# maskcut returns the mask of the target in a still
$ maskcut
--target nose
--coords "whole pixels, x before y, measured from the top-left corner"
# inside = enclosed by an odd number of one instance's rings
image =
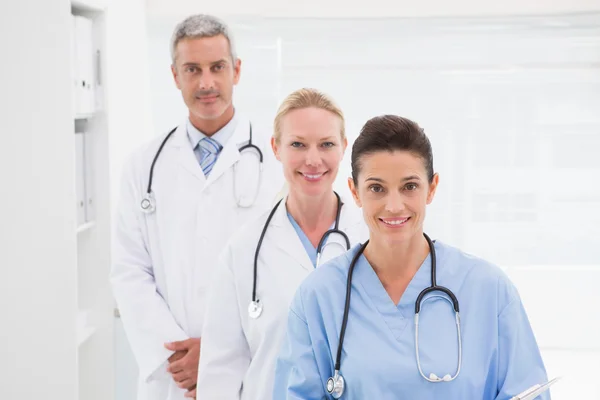
[[[199,89],[202,90],[210,90],[214,88],[214,78],[211,72],[203,72],[200,78],[199,83]]]
[[[386,202],[386,211],[390,213],[395,214],[399,213],[403,211],[405,207],[404,199],[402,195],[396,191],[391,191],[387,197]]]
[[[306,154],[306,164],[309,166],[317,167],[321,165],[322,160],[321,155],[318,149],[313,147],[312,147],[310,148],[309,148]]]

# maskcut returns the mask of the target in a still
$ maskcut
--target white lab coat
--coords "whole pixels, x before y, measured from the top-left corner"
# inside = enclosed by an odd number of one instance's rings
[[[264,238],[258,258],[257,295],[264,309],[259,319],[252,319],[247,315],[252,296],[254,255],[260,235],[269,212],[236,233],[221,256],[218,268],[208,296],[203,335],[197,389],[197,398],[215,400],[271,400],[275,363],[285,332],[289,305],[298,286],[314,267],[287,215],[284,199],[275,213]],[[368,238],[368,232],[360,210],[355,206],[353,199],[344,201],[339,226],[348,236],[352,246]],[[337,233],[329,237],[329,245],[324,248],[319,268],[328,260],[346,252],[346,247],[343,237]],[[240,395],[241,386],[244,392]]]
[[[178,388],[166,370],[167,362],[172,353],[164,348],[163,343],[201,337],[203,333],[205,297],[219,254],[230,237],[244,222],[259,215],[265,210],[271,208],[283,182],[280,167],[267,144],[269,138],[253,129],[253,142],[263,151],[264,161],[262,184],[254,207],[238,208],[233,195],[234,164],[251,163],[237,169],[236,182],[241,182],[238,194],[253,194],[257,184],[256,168],[258,159],[244,153],[240,162],[239,146],[248,142],[249,120],[240,118],[235,132],[225,145],[207,180],[204,175],[188,140],[185,123],[180,125],[164,147],[154,168],[153,189],[156,201],[156,212],[147,216],[140,210],[140,202],[147,188],[150,165],[165,135],[157,139],[134,154],[125,167],[115,227],[111,281],[126,333],[139,367],[138,400],[183,400],[185,391]]]

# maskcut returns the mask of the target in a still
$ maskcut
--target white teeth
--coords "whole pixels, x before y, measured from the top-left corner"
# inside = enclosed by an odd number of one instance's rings
[[[317,179],[323,175],[323,174],[312,175],[306,174],[302,174],[306,177],[310,179]]]
[[[383,222],[390,225],[398,225],[402,224],[408,220],[408,218],[406,218],[402,220],[384,221]]]

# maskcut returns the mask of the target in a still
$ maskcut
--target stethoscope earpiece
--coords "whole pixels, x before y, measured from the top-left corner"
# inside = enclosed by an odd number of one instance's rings
[[[430,380],[436,382],[448,382],[452,380],[452,379],[451,375],[447,374],[442,378],[438,377],[436,374],[432,373],[431,373],[429,377]]]

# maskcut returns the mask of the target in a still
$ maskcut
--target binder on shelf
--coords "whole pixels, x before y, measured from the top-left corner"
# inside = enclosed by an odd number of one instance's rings
[[[74,22],[74,30],[73,34],[74,42],[74,63],[75,105],[76,115],[86,115],[93,114],[95,110],[95,79],[94,68],[96,55],[95,55],[93,43],[93,23],[91,19],[78,15],[72,17]]]
[[[96,216],[96,208],[94,192],[95,183],[94,174],[95,173],[93,152],[94,148],[94,137],[92,132],[84,132],[84,168],[85,176],[84,174],[85,188],[85,210],[86,222],[94,221]]]
[[[75,133],[75,175],[76,197],[76,214],[77,226],[83,225],[86,221],[86,194],[85,185],[86,187],[85,178],[85,154],[84,133]]]

